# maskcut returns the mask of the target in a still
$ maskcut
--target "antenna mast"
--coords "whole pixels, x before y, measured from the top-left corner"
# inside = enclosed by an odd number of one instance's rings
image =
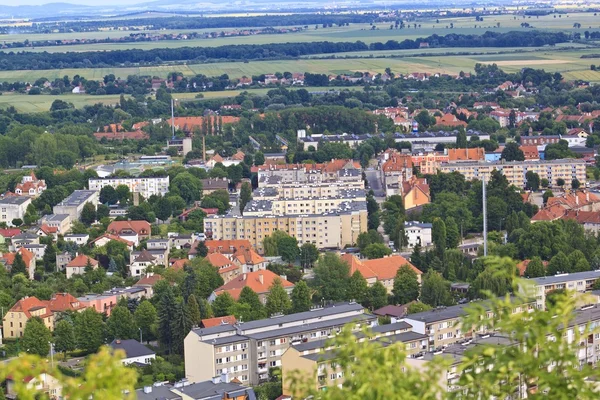
[[[486,180],[485,173],[482,177],[482,185],[483,207],[483,229],[484,251],[484,256],[487,256],[487,211],[486,184]]]
[[[174,118],[174,101],[175,100],[171,99],[171,117],[172,115],[171,121],[172,139],[173,140],[175,139],[175,135]]]

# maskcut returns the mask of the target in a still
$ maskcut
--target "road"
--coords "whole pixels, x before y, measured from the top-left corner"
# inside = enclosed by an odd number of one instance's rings
[[[382,184],[380,180],[380,176],[379,171],[373,168],[369,168],[365,170],[365,174],[367,179],[370,191],[372,189],[376,197],[385,197],[385,192],[382,187]]]

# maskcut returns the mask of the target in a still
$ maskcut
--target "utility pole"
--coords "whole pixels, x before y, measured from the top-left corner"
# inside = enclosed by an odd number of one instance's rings
[[[484,251],[484,256],[487,256],[487,211],[486,184],[486,179],[485,175],[482,175],[482,184],[483,206],[483,229]]]
[[[140,333],[140,341],[141,345],[143,343],[142,336],[142,332],[141,328],[138,328]]]
[[[171,124],[172,136],[172,140],[176,139],[175,138],[175,134],[174,119],[174,101],[175,100],[171,99]]]

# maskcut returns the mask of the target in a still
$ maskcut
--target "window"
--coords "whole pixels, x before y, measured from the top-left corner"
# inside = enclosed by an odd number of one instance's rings
[[[330,373],[330,380],[335,380],[336,378],[336,374],[332,373],[331,375]]]
[[[269,366],[272,367],[277,367],[278,365],[277,366],[277,361],[271,361],[270,363],[269,361]]]
[[[269,344],[271,345],[269,346],[275,346],[276,345],[276,341],[275,340],[271,340]]]
[[[233,351],[237,351],[237,347],[239,347],[237,345],[233,345]]]
[[[231,362],[231,357],[226,357],[225,360],[226,364],[227,363]]]
[[[243,360],[247,359],[247,354],[243,353],[245,354],[241,354],[241,359]]]
[[[242,381],[247,381],[248,379],[248,375],[242,375],[241,378]]]
[[[216,360],[216,364],[221,364],[223,363],[223,359],[221,358],[217,358]]]

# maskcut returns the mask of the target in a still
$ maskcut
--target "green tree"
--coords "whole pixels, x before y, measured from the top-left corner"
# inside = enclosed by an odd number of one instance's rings
[[[104,344],[105,330],[105,325],[101,314],[97,312],[92,308],[87,308],[82,312],[78,313],[76,316],[74,325],[77,344],[77,348],[89,352],[95,352]]]
[[[172,212],[172,205],[168,198],[162,197],[154,204],[154,212],[157,218],[162,221],[166,221],[171,216]]]
[[[426,304],[417,301],[410,304],[407,308],[407,314],[413,314],[431,310],[433,308],[432,307]]]
[[[456,140],[456,148],[467,148],[468,146],[466,132],[462,129],[458,132]]]
[[[131,339],[136,337],[135,324],[133,316],[127,307],[123,306],[117,306],[112,310],[111,314],[106,323],[107,332],[109,340],[118,339]]]
[[[276,313],[288,313],[292,306],[291,303],[290,298],[288,294],[283,286],[281,279],[275,278],[272,285],[269,289],[269,293],[266,300],[266,310],[268,315],[272,315]]]
[[[543,204],[545,205],[547,202],[549,198],[554,197],[554,195],[552,191],[548,190],[546,190],[543,195]]]
[[[112,186],[108,185],[103,187],[100,191],[99,198],[100,203],[109,205],[113,205],[117,203],[119,199],[117,194],[115,190]]]
[[[562,187],[565,185],[565,180],[562,178],[558,178],[556,181],[557,186]]]
[[[189,316],[193,326],[198,326],[202,320],[199,305],[194,294],[192,294],[188,297],[186,305],[188,312]]]
[[[508,142],[505,146],[501,154],[501,158],[506,161],[524,161],[525,157],[523,151],[519,148],[519,144],[515,142]]]
[[[575,178],[576,179],[572,179],[571,184],[572,189],[576,190],[580,188],[581,184],[579,180]]]
[[[42,319],[38,317],[32,317],[26,323],[20,346],[29,354],[36,354],[42,357],[48,356],[50,349],[50,342],[52,338],[52,335],[50,331],[45,325]]]
[[[254,154],[254,163],[256,166],[260,166],[264,164],[265,160],[264,154],[262,152],[258,151]]]
[[[312,243],[307,242],[303,244],[300,248],[300,253],[299,257],[302,268],[312,268],[319,257],[319,252],[316,246]]]
[[[184,302],[182,299],[175,304],[175,312],[172,316],[171,324],[170,325],[172,341],[173,342],[172,347],[174,353],[179,354],[183,354],[184,346],[184,340],[192,328],[193,324],[189,311]]]
[[[381,282],[378,281],[368,288],[367,295],[367,302],[372,311],[382,307],[388,304],[388,295],[387,290]]]
[[[292,307],[291,312],[294,313],[309,311],[312,305],[311,295],[310,290],[308,286],[305,281],[302,280],[297,283],[292,291],[291,296]]]
[[[459,228],[453,216],[447,217],[445,222],[446,232],[446,242],[447,248],[452,249],[457,248],[460,242],[461,237],[460,236]]]
[[[247,310],[242,314],[244,314],[243,319],[247,321],[262,319],[267,317],[268,313],[261,301],[257,293],[248,286],[245,286],[240,293],[238,301],[239,304],[246,305],[248,306]]]
[[[212,304],[212,309],[215,316],[216,317],[226,316],[229,315],[229,309],[235,304],[235,300],[232,297],[228,292],[224,292],[216,297]]]
[[[93,203],[87,202],[82,209],[80,218],[81,222],[88,226],[95,222],[96,220],[96,207],[92,204]]]
[[[528,263],[526,268],[524,272],[524,277],[529,278],[534,278],[541,277],[545,276],[546,271],[541,258],[536,256],[531,259]]]
[[[566,273],[571,272],[572,268],[566,255],[561,251],[554,256],[550,260],[547,269],[547,276],[551,276],[555,275],[559,273]]]
[[[55,350],[63,353],[66,359],[67,352],[72,351],[76,349],[76,340],[74,327],[72,323],[65,319],[61,319],[56,325],[53,334],[54,338]]]
[[[346,299],[346,289],[348,285],[350,276],[348,264],[342,260],[339,256],[333,253],[325,253],[319,261],[314,269],[314,278],[313,283],[319,292],[319,296],[325,300],[342,301]]]
[[[177,304],[172,290],[169,286],[161,296],[158,308],[158,318],[157,335],[161,345],[166,349],[169,354],[171,354],[173,350],[174,340],[172,326],[173,320],[177,311]]]
[[[526,188],[535,191],[539,190],[540,184],[540,178],[538,174],[532,171],[528,171],[526,174]]]
[[[472,283],[469,290],[472,292],[472,297],[487,297],[490,293],[497,296],[503,296],[510,291],[513,279],[515,275],[516,267],[514,262],[508,258],[504,258],[492,263],[486,262],[486,267],[476,278]]]
[[[170,181],[170,192],[174,194],[178,195],[185,200],[188,205],[200,199],[201,192],[202,186],[200,179],[188,172],[183,172],[176,175],[175,178]]]
[[[382,258],[391,254],[392,250],[383,244],[379,243],[374,243],[367,246],[361,253],[369,259],[377,259]]]
[[[452,297],[450,291],[450,284],[436,271],[430,269],[422,278],[421,297],[422,302],[433,307],[442,306],[447,306],[452,304]]]
[[[357,269],[351,276],[348,283],[346,295],[346,299],[350,300],[354,300],[361,304],[367,299],[368,289],[368,284],[366,280]]]
[[[447,241],[446,227],[444,221],[440,218],[434,218],[432,226],[432,241],[435,249],[435,253],[441,261],[443,259],[446,248],[446,239]]]
[[[419,282],[417,273],[408,265],[403,265],[398,270],[394,278],[393,291],[392,291],[395,304],[406,304],[416,300],[419,296]]]
[[[240,210],[240,212],[243,216],[243,211],[246,205],[252,198],[252,189],[250,183],[246,182],[244,182],[241,187],[239,204]]]
[[[18,251],[17,251],[13,260],[13,263],[11,269],[11,275],[13,276],[17,274],[22,274],[28,277],[29,275],[27,268],[20,252]]]
[[[147,300],[143,300],[138,306],[135,311],[134,316],[136,326],[142,330],[142,338],[148,341],[155,337],[156,326],[158,321],[157,312],[155,308],[151,302]]]

